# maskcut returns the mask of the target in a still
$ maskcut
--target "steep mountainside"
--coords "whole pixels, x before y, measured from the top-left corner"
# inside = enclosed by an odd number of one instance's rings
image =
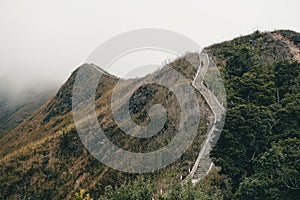
[[[1,197],[8,197],[27,198],[27,197],[52,199],[71,198],[79,188],[87,189],[95,196],[99,196],[103,191],[104,186],[110,184],[114,185],[123,183],[126,177],[136,176],[119,172],[108,168],[92,157],[82,144],[76,132],[72,116],[72,90],[76,75],[79,70],[89,65],[85,64],[76,70],[61,88],[53,99],[42,106],[35,114],[28,118],[0,141],[1,149],[0,155],[1,181]],[[142,125],[147,124],[149,119],[147,111],[152,104],[162,103],[169,113],[167,122],[162,130],[155,137],[144,139],[139,139],[128,136],[121,131],[113,120],[110,105],[112,90],[119,79],[104,72],[96,92],[96,108],[98,115],[98,119],[107,136],[116,144],[124,149],[137,152],[148,152],[160,148],[168,143],[174,136],[175,131],[178,127],[178,104],[174,94],[165,88],[155,84],[150,84],[140,87],[132,96],[129,103],[133,120]],[[187,176],[188,167],[192,165],[195,160],[212,114],[198,92],[197,94],[202,115],[199,132],[192,145],[182,157],[175,163],[158,173],[151,173],[150,176],[160,178],[170,170],[180,172]],[[192,66],[184,58],[180,58],[168,65],[180,72],[191,82],[197,69]],[[127,88],[134,82],[138,82],[139,78],[122,81],[122,87]]]
[[[81,189],[88,191],[92,197],[103,199],[146,199],[153,195],[166,199],[293,199],[300,196],[299,169],[300,152],[299,147],[300,120],[299,63],[299,40],[300,34],[292,31],[279,31],[262,33],[258,32],[204,48],[221,72],[227,93],[227,111],[225,124],[222,134],[211,155],[216,166],[210,175],[193,187],[180,182],[180,175],[184,177],[188,175],[188,169],[194,164],[213,116],[208,106],[201,95],[197,93],[198,102],[202,115],[197,135],[189,149],[173,164],[162,170],[140,176],[133,174],[122,173],[107,167],[96,160],[83,146],[76,131],[72,116],[72,89],[78,70],[93,64],[86,64],[75,70],[53,99],[43,105],[31,116],[0,140],[0,198],[43,199],[70,199]],[[104,72],[96,92],[96,109],[98,120],[107,137],[118,146],[130,151],[147,152],[160,148],[170,142],[178,125],[178,103],[175,95],[166,88],[153,84],[148,84],[139,88],[129,100],[131,117],[138,124],[145,125],[149,123],[148,109],[152,104],[162,103],[169,113],[167,123],[157,136],[149,139],[137,139],[124,134],[113,120],[110,104],[113,88],[120,79]],[[182,74],[192,83],[196,70],[183,56],[168,65]],[[122,86],[126,89],[132,82],[140,82],[138,78],[123,81]],[[160,187],[164,189],[164,195],[159,194]],[[212,84],[206,80],[205,85]]]
[[[299,33],[285,30],[268,33],[255,32],[251,35],[238,38],[231,41],[211,46],[206,49],[215,59],[223,75],[227,92],[227,111],[225,125],[220,138],[211,155],[216,165],[221,166],[221,174],[226,175],[230,178],[232,190],[227,199],[298,199],[300,195],[300,170],[299,166],[300,152],[300,94]]]
[[[0,91],[0,138],[4,137],[8,133],[14,128],[18,125],[22,123],[26,118],[30,116],[48,100],[55,94],[55,89],[51,87],[43,90],[44,91],[27,91],[26,94],[20,95],[17,97],[8,97],[8,95]]]

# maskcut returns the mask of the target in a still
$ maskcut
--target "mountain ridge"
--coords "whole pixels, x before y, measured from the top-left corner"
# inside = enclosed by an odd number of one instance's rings
[[[25,120],[4,137],[0,139],[1,151],[0,151],[1,185],[5,190],[0,193],[1,198],[10,197],[23,198],[27,196],[59,199],[60,198],[71,198],[78,188],[83,188],[89,191],[95,196],[103,193],[104,185],[119,185],[128,177],[134,178],[134,175],[124,174],[108,168],[97,162],[87,151],[80,142],[76,132],[71,113],[72,107],[71,99],[72,89],[78,67],[63,85],[53,98],[43,105],[31,116]],[[289,37],[298,42],[299,35],[294,32],[280,31],[262,33],[258,32],[208,47],[204,49],[211,57],[223,74],[229,61],[233,63],[231,59],[234,54],[233,49],[245,45],[250,52],[257,51],[253,57],[252,65],[273,63],[285,60],[292,61],[297,60],[296,51],[291,50],[291,45],[284,38]],[[166,131],[167,137],[158,138],[157,143],[149,141],[140,141],[129,139],[126,144],[121,142],[126,138],[119,135],[119,130],[111,118],[111,114],[107,105],[112,93],[112,89],[119,79],[104,72],[96,92],[96,106],[99,121],[107,132],[108,137],[129,150],[143,150],[145,146],[151,148],[163,145],[160,140],[172,138],[173,123],[169,124],[171,128]],[[156,175],[150,175],[162,182],[168,170],[182,171],[185,175],[196,158],[195,154],[200,148],[207,125],[212,118],[211,112],[199,93],[198,100],[204,116],[199,128],[199,134],[191,148],[184,156],[171,166]],[[165,90],[155,86],[140,88],[139,94],[147,94],[145,104],[139,108],[134,112],[133,118],[146,123],[148,119],[145,113],[146,108],[153,103],[148,97],[154,96],[160,100]],[[168,64],[192,81],[196,71],[182,57]],[[244,73],[243,69],[236,60],[237,67],[233,73]],[[172,96],[170,102],[164,102],[171,107],[171,112],[175,113],[173,106],[175,101]],[[229,96],[229,109],[232,103],[237,100]],[[42,185],[43,181],[47,182],[48,189]],[[230,79],[225,79],[225,85],[229,85]],[[132,101],[137,102],[141,100],[138,96]],[[282,37],[276,37],[276,34],[282,34]],[[293,48],[299,48],[297,42]],[[4,182],[4,177],[10,180]],[[131,149],[134,145],[138,149]],[[19,175],[25,176],[20,179]],[[33,178],[34,182],[28,181]],[[95,182],[93,178],[100,181]]]

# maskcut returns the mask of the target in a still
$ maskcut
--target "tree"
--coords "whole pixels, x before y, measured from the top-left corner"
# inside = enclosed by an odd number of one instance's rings
[[[292,89],[293,87],[298,81],[300,73],[299,72],[299,64],[300,63],[296,62],[291,63],[287,61],[283,61],[275,64],[274,70],[275,76],[275,81],[277,89],[277,97],[279,101],[288,93],[292,93]]]
[[[254,65],[253,55],[251,52],[249,47],[245,45],[237,45],[239,46],[235,46],[232,54],[233,54],[226,63],[226,64],[225,68],[228,75],[231,76],[237,76],[241,77],[245,72],[247,72],[250,67]]]
[[[245,178],[240,185],[238,190],[235,196],[237,200],[238,199],[297,199],[300,195],[300,138],[289,139],[282,140],[277,143],[273,143],[271,148],[267,151],[256,161],[255,168],[255,174],[248,178]]]
[[[275,123],[274,117],[271,111],[265,107],[259,107],[252,105],[241,105],[227,111],[225,126],[219,140],[211,153],[211,155],[216,165],[222,166],[221,172],[227,175],[232,179],[233,189],[237,188],[240,181],[244,176],[248,176],[253,174],[253,170],[252,165],[253,159],[268,149],[270,145],[269,136],[272,135],[272,128]]]

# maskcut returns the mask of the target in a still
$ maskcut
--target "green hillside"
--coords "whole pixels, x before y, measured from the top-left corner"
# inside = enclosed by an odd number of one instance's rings
[[[256,32],[251,35],[238,38],[232,41],[211,46],[207,50],[216,60],[223,75],[227,91],[227,99],[228,107],[224,129],[218,142],[211,155],[216,165],[221,166],[221,174],[227,175],[230,179],[232,188],[232,198],[241,199],[297,199],[300,195],[300,183],[299,164],[300,152],[299,148],[300,124],[300,89],[299,85],[300,75],[299,55],[294,48],[297,44],[300,34],[290,31],[276,31],[271,33],[262,33]]]
[[[99,197],[104,191],[105,186],[110,185],[116,186],[121,184],[129,178],[133,178],[138,175],[124,173],[108,168],[92,157],[82,144],[77,134],[72,116],[72,104],[71,99],[73,86],[78,68],[60,89],[54,98],[41,107],[35,114],[28,118],[0,141],[2,147],[0,152],[1,184],[1,197],[6,198],[28,198],[26,197],[53,199],[72,198],[79,189],[84,189],[90,192],[93,197]],[[104,73],[98,86],[96,94],[96,108],[99,122],[108,137],[117,145],[127,150],[139,152],[148,152],[159,148],[167,144],[174,136],[174,131],[177,127],[178,110],[175,95],[171,92],[167,92],[166,88],[151,84],[142,87],[135,92],[129,103],[133,119],[142,124],[146,124],[149,119],[146,113],[150,106],[160,102],[167,108],[169,115],[167,123],[157,136],[147,139],[137,139],[124,134],[118,127],[113,119],[110,107],[110,101],[113,89],[118,80],[116,77]],[[191,146],[181,158],[169,167],[161,171],[148,174],[151,180],[156,180],[164,184],[165,176],[169,174],[177,175],[181,172],[186,176],[188,172],[188,167],[192,165],[196,158],[204,137],[211,114],[205,102],[198,92],[198,103],[203,115],[199,127],[199,133]],[[180,58],[169,64],[191,81],[197,70],[184,59]],[[130,79],[122,83],[125,88],[133,82],[139,81],[139,79]],[[165,98],[168,93],[168,99]]]
[[[227,109],[225,125],[220,138],[211,155],[216,166],[207,177],[193,187],[190,182],[184,183],[180,181],[180,174],[185,178],[188,174],[188,170],[194,163],[199,152],[210,122],[213,118],[212,113],[202,96],[197,92],[198,102],[202,116],[197,135],[189,149],[175,163],[161,170],[141,175],[124,173],[109,168],[97,161],[83,146],[78,136],[73,122],[71,97],[77,69],[60,89],[55,96],[21,124],[0,140],[0,199],[83,199],[87,192],[93,199],[149,199],[153,195],[158,199],[297,199],[300,195],[299,169],[300,152],[299,148],[300,138],[300,95],[299,42],[300,34],[292,31],[279,31],[262,33],[258,32],[208,47],[204,49],[218,67],[223,78],[227,94]],[[149,119],[146,112],[151,105],[161,102],[170,113],[167,123],[158,135],[151,139],[137,139],[123,134],[114,121],[111,113],[110,102],[112,91],[119,78],[104,73],[96,91],[96,109],[99,122],[108,137],[118,146],[131,151],[147,152],[164,146],[171,140],[177,127],[178,115],[178,104],[173,93],[168,92],[166,88],[151,83],[138,89],[132,97],[130,107],[133,119],[139,124],[147,124]],[[182,57],[169,64],[191,81],[197,71]],[[124,81],[124,88],[130,84],[138,79]],[[160,187],[164,191],[160,194]]]
[[[0,91],[0,138],[4,137],[8,133],[14,128],[23,122],[27,118],[29,117],[44,104],[49,100],[49,98],[55,94],[55,90],[52,88],[48,88],[41,91],[26,91],[26,94],[18,95],[21,97],[17,97],[13,98],[8,96],[6,91]]]

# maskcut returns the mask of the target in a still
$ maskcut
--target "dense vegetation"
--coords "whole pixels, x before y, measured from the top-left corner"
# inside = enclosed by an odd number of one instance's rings
[[[213,170],[211,174],[200,183],[195,186],[189,181],[182,181],[179,176],[170,170],[166,174],[165,172],[164,182],[159,183],[158,181],[149,176],[139,175],[135,179],[126,181],[119,186],[112,187],[111,185],[107,185],[104,189],[104,193],[98,198],[101,200],[122,200],[151,199],[152,196],[154,199],[163,200],[170,200],[193,199],[198,199],[221,200],[230,190],[230,185],[226,176],[220,176],[217,171],[218,170]],[[75,196],[77,200],[82,200],[91,198],[89,193],[86,193],[83,189],[82,191],[76,193]]]
[[[99,199],[122,199],[119,194],[126,199],[147,199],[153,192],[156,199],[296,199],[300,198],[300,86],[300,63],[291,59],[295,57],[285,48],[286,44],[273,38],[271,34],[256,32],[249,36],[241,37],[229,42],[218,44],[205,49],[214,59],[222,73],[227,93],[227,112],[225,126],[220,138],[211,155],[216,165],[221,167],[221,171],[217,175],[218,179],[211,174],[193,188],[189,183],[175,184],[170,180],[165,194],[157,193],[157,187],[153,187],[153,182],[138,178],[134,183],[125,183],[119,187],[106,186],[104,195]],[[291,38],[296,45],[299,34],[287,31],[280,31]],[[202,187],[208,182],[209,187]]]
[[[225,125],[222,134],[211,155],[216,166],[208,176],[193,187],[191,182],[181,182],[180,175],[186,176],[197,155],[211,115],[199,93],[199,104],[204,114],[199,129],[199,133],[188,151],[172,165],[162,170],[142,175],[122,173],[107,167],[97,161],[82,145],[72,121],[71,104],[71,95],[75,71],[53,99],[6,136],[0,140],[0,199],[12,198],[19,199],[100,199],[105,200],[122,199],[150,199],[152,196],[157,199],[298,199],[300,195],[300,149],[300,66],[286,43],[273,37],[275,33],[280,34],[298,46],[299,34],[291,31],[278,31],[273,33],[255,33],[206,48],[205,50],[212,58],[220,70],[224,80],[227,94],[227,111]],[[136,140],[122,134],[113,120],[108,104],[116,78],[105,76],[98,88],[96,106],[99,121],[109,138],[121,147],[133,151],[149,151],[160,147],[171,139],[176,124],[170,119],[161,134],[153,140]],[[170,94],[169,102],[165,100],[165,89],[152,85],[140,88],[130,100],[132,118],[142,124],[148,120],[145,110],[157,101],[163,102],[172,116],[176,116],[176,99]],[[169,64],[190,79],[194,76],[195,69],[181,59]],[[142,102],[142,106],[135,103]]]
[[[299,147],[300,137],[300,67],[299,63],[288,59],[277,59],[267,61],[262,59],[255,48],[252,48],[241,41],[250,38],[241,38],[236,40],[236,44],[228,51],[224,52],[225,64],[221,67],[223,74],[227,91],[228,107],[225,126],[218,142],[211,155],[213,156],[215,164],[222,167],[221,173],[228,175],[231,181],[232,191],[232,198],[241,199],[296,199],[300,197],[300,151]],[[268,36],[260,35],[261,39]]]
[[[190,183],[179,184],[168,180],[165,193],[160,194],[154,180],[150,180],[140,176],[133,182],[126,182],[119,187],[106,186],[104,194],[99,199],[138,199],[147,199],[152,194],[157,199],[296,199],[300,197],[300,176],[299,172],[300,164],[299,134],[300,116],[300,89],[299,85],[300,79],[300,63],[291,59],[296,56],[290,53],[287,44],[282,41],[274,39],[272,34],[256,32],[252,35],[238,38],[232,41],[221,43],[205,49],[214,59],[222,73],[227,93],[227,113],[225,125],[219,141],[211,154],[216,165],[221,166],[221,171],[212,173],[193,188]],[[289,39],[297,45],[299,34],[289,31],[273,32],[281,34]]]

